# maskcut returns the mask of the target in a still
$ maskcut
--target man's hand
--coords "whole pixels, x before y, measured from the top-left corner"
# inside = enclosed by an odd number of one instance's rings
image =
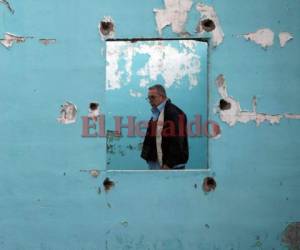
[[[167,165],[165,163],[162,167],[162,169],[169,169],[171,168]]]

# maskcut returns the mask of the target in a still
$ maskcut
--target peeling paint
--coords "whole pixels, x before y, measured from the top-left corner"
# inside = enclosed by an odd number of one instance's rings
[[[129,93],[130,91],[130,96],[135,97],[139,97],[137,98],[142,97],[142,93],[139,92],[131,89],[130,89]]]
[[[106,73],[107,78],[106,83],[106,90],[120,89],[121,87],[121,73],[119,70],[119,65],[118,67],[119,60],[122,54],[122,48],[128,43],[124,42],[118,42],[117,44],[113,42],[113,46],[109,44],[108,42],[106,52],[107,54],[106,58],[107,62]],[[119,46],[116,45],[118,44]]]
[[[105,16],[101,21],[98,26],[99,33],[102,39],[102,40],[109,39],[113,38],[115,35],[115,26],[114,22],[112,18],[108,16]]]
[[[14,14],[14,10],[11,6],[9,2],[6,0],[0,0],[0,4],[2,4],[6,6],[9,11],[13,14]]]
[[[218,92],[221,98],[218,108],[217,112],[218,112],[221,120],[226,123],[230,126],[234,126],[238,122],[243,123],[247,123],[251,121],[255,121],[257,126],[264,122],[268,122],[271,124],[276,124],[280,123],[281,119],[285,118],[288,119],[300,119],[300,114],[288,114],[290,113],[272,115],[263,113],[257,113],[256,108],[257,110],[257,100],[255,96],[253,97],[252,102],[252,111],[245,111],[241,109],[239,102],[234,99],[234,98],[229,96],[227,92],[226,83],[223,75],[222,74],[217,77],[216,82],[218,88]]]
[[[246,123],[250,121],[255,121],[258,127],[262,122],[267,121],[272,124],[279,123],[283,116],[281,115],[272,115],[260,113],[256,113],[256,109],[257,103],[255,96],[252,101],[253,111],[251,112],[242,110],[238,101],[229,96],[227,92],[225,80],[223,75],[219,75],[216,80],[217,85],[219,94],[224,102],[228,103],[228,108],[230,103],[230,109],[219,109],[220,119],[225,122],[230,126],[234,126],[237,122]]]
[[[274,41],[274,32],[271,30],[267,28],[263,28],[265,29],[260,29],[255,32],[244,35],[242,36],[247,40],[249,40],[254,42],[261,46],[261,47],[266,49],[268,47],[272,46]]]
[[[114,140],[119,141],[121,137],[121,135],[120,131],[107,130],[106,135],[106,150],[108,154],[115,154],[117,151],[117,147],[116,143],[113,142],[116,141]],[[121,151],[122,153],[122,151],[119,147],[119,151]],[[120,145],[119,146],[120,148]],[[108,164],[109,166],[109,163]]]
[[[293,38],[292,34],[288,32],[282,32],[279,34],[280,46],[283,47],[284,47],[288,41],[292,40]]]
[[[160,41],[150,42],[146,42],[139,44],[134,44],[127,42],[115,42],[111,45],[107,46],[107,74],[106,90],[112,90],[121,88],[121,84],[126,85],[130,83],[132,72],[132,58],[138,54],[148,55],[149,58],[145,65],[137,70],[136,74],[141,77],[140,83],[140,87],[146,87],[149,82],[148,78],[153,81],[157,81],[158,77],[161,76],[165,83],[165,87],[169,89],[173,84],[181,82],[179,81],[186,76],[189,78],[189,88],[191,89],[198,84],[197,77],[200,71],[200,56],[194,51],[198,41],[189,40],[185,41],[179,41],[183,49],[181,51],[169,45],[164,45],[164,42]],[[118,63],[121,58],[125,61],[125,67],[126,71],[120,71]],[[125,79],[121,77],[125,75]]]
[[[31,36],[18,36],[11,33],[6,32],[3,39],[0,39],[0,43],[8,49],[12,47],[14,43],[23,43],[28,39],[34,38]]]
[[[44,45],[46,45],[44,46],[52,44],[56,43],[56,39],[45,38],[41,38],[40,40],[39,38],[39,42]]]
[[[91,176],[96,178],[100,175],[100,171],[98,170],[90,170],[90,174]]]
[[[121,135],[120,131],[108,130],[107,129],[106,135],[107,139],[111,141],[118,140],[120,140]]]
[[[149,85],[150,81],[145,79],[142,79],[140,82],[140,87],[147,87],[145,86]]]
[[[155,16],[157,27],[157,29],[160,35],[162,34],[162,31],[166,26],[171,25],[173,33],[184,34],[186,34],[185,29],[185,24],[187,19],[187,15],[190,10],[192,6],[192,0],[164,0],[165,5],[165,9],[154,9]]]
[[[62,123],[63,124],[69,124],[74,123],[76,122],[77,110],[76,106],[72,103],[67,101],[62,106],[61,104],[60,116],[61,117],[57,118],[58,122]]]
[[[300,222],[294,222],[296,223],[292,223],[287,226],[282,235],[282,242],[288,245],[289,249],[294,250],[299,250],[300,248]]]
[[[96,169],[92,169],[90,170],[80,170],[80,172],[88,172],[91,176],[96,178],[100,175],[100,171]]]
[[[287,113],[283,115],[286,117],[284,118],[291,119],[300,119],[300,114],[291,114]]]
[[[212,43],[214,47],[216,47],[220,45],[223,42],[224,38],[224,33],[220,25],[219,19],[213,7],[203,4],[198,4],[196,7],[196,8],[201,14],[200,26],[198,25],[197,29],[196,29],[198,33],[202,33],[205,32],[205,28],[204,30],[202,21],[209,19],[210,20],[214,23],[214,29],[212,29]]]

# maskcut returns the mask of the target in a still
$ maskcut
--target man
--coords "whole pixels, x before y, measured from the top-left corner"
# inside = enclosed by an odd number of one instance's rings
[[[148,88],[148,99],[151,106],[152,116],[149,122],[145,138],[143,144],[141,156],[148,164],[150,169],[184,169],[189,156],[187,133],[187,119],[185,113],[175,105],[171,103],[171,99],[167,98],[166,92],[163,86],[159,84],[157,84]]]

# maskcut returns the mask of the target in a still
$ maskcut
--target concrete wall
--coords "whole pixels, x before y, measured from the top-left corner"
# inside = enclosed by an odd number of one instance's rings
[[[52,1],[10,0],[10,10],[5,1],[0,1],[1,23],[0,27],[2,39],[7,31],[18,36],[6,35],[6,40],[1,40],[0,57],[0,112],[0,153],[0,249],[86,249],[189,249],[299,249],[300,196],[299,141],[299,55],[298,51],[300,22],[299,15],[300,2],[295,0],[236,1],[206,1],[215,11],[194,1],[168,1],[179,5],[167,6],[160,0],[145,1],[131,0]],[[221,135],[209,141],[209,170],[190,171],[130,172],[106,172],[106,138],[81,138],[82,122],[80,116],[87,115],[90,102],[97,101],[101,104],[105,98],[105,37],[101,37],[98,28],[99,22],[106,16],[111,16],[115,25],[114,38],[184,38],[210,37],[209,106],[211,119],[217,121],[221,128]],[[65,125],[57,120],[61,107],[68,100],[77,106],[77,121]],[[213,20],[217,28],[211,33],[195,33],[199,20],[208,18]],[[213,177],[217,185],[213,192],[204,192],[202,186],[204,177]],[[290,32],[294,38],[281,48],[278,35],[282,32]],[[220,109],[220,98],[228,109]],[[154,13],[153,9],[168,9]],[[115,183],[107,192],[111,184],[106,178]],[[255,35],[253,31],[265,29]],[[174,25],[163,28],[168,23]]]

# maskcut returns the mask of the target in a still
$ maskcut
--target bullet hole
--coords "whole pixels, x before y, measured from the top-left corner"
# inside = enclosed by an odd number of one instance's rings
[[[197,189],[197,184],[194,184],[194,188]]]
[[[103,185],[106,192],[108,192],[113,186],[114,188],[115,183],[108,178],[105,178],[104,182],[103,180]]]
[[[103,36],[109,36],[114,30],[114,26],[113,22],[109,21],[101,21],[100,29],[100,33],[101,32]]]
[[[223,110],[229,110],[231,107],[231,103],[230,103],[223,99],[221,99],[219,105],[220,109]]]
[[[214,22],[210,19],[205,19],[201,21],[201,25],[203,29],[207,32],[209,32],[213,31],[216,27]]]
[[[290,249],[300,249],[300,222],[295,222],[297,223],[292,223],[287,226],[282,235],[282,242],[288,245]]]
[[[102,40],[109,39],[113,38],[115,34],[115,26],[114,22],[112,18],[108,16],[106,16],[99,22],[98,26],[98,30],[100,35],[102,39]]]
[[[63,175],[66,176],[66,173],[64,171]]]
[[[94,110],[93,111],[98,109],[99,105],[98,103],[93,102],[91,103],[90,104],[90,110]]]
[[[215,190],[216,186],[216,180],[215,182],[214,178],[210,177],[206,177],[203,182],[203,190],[206,192],[210,192]]]

